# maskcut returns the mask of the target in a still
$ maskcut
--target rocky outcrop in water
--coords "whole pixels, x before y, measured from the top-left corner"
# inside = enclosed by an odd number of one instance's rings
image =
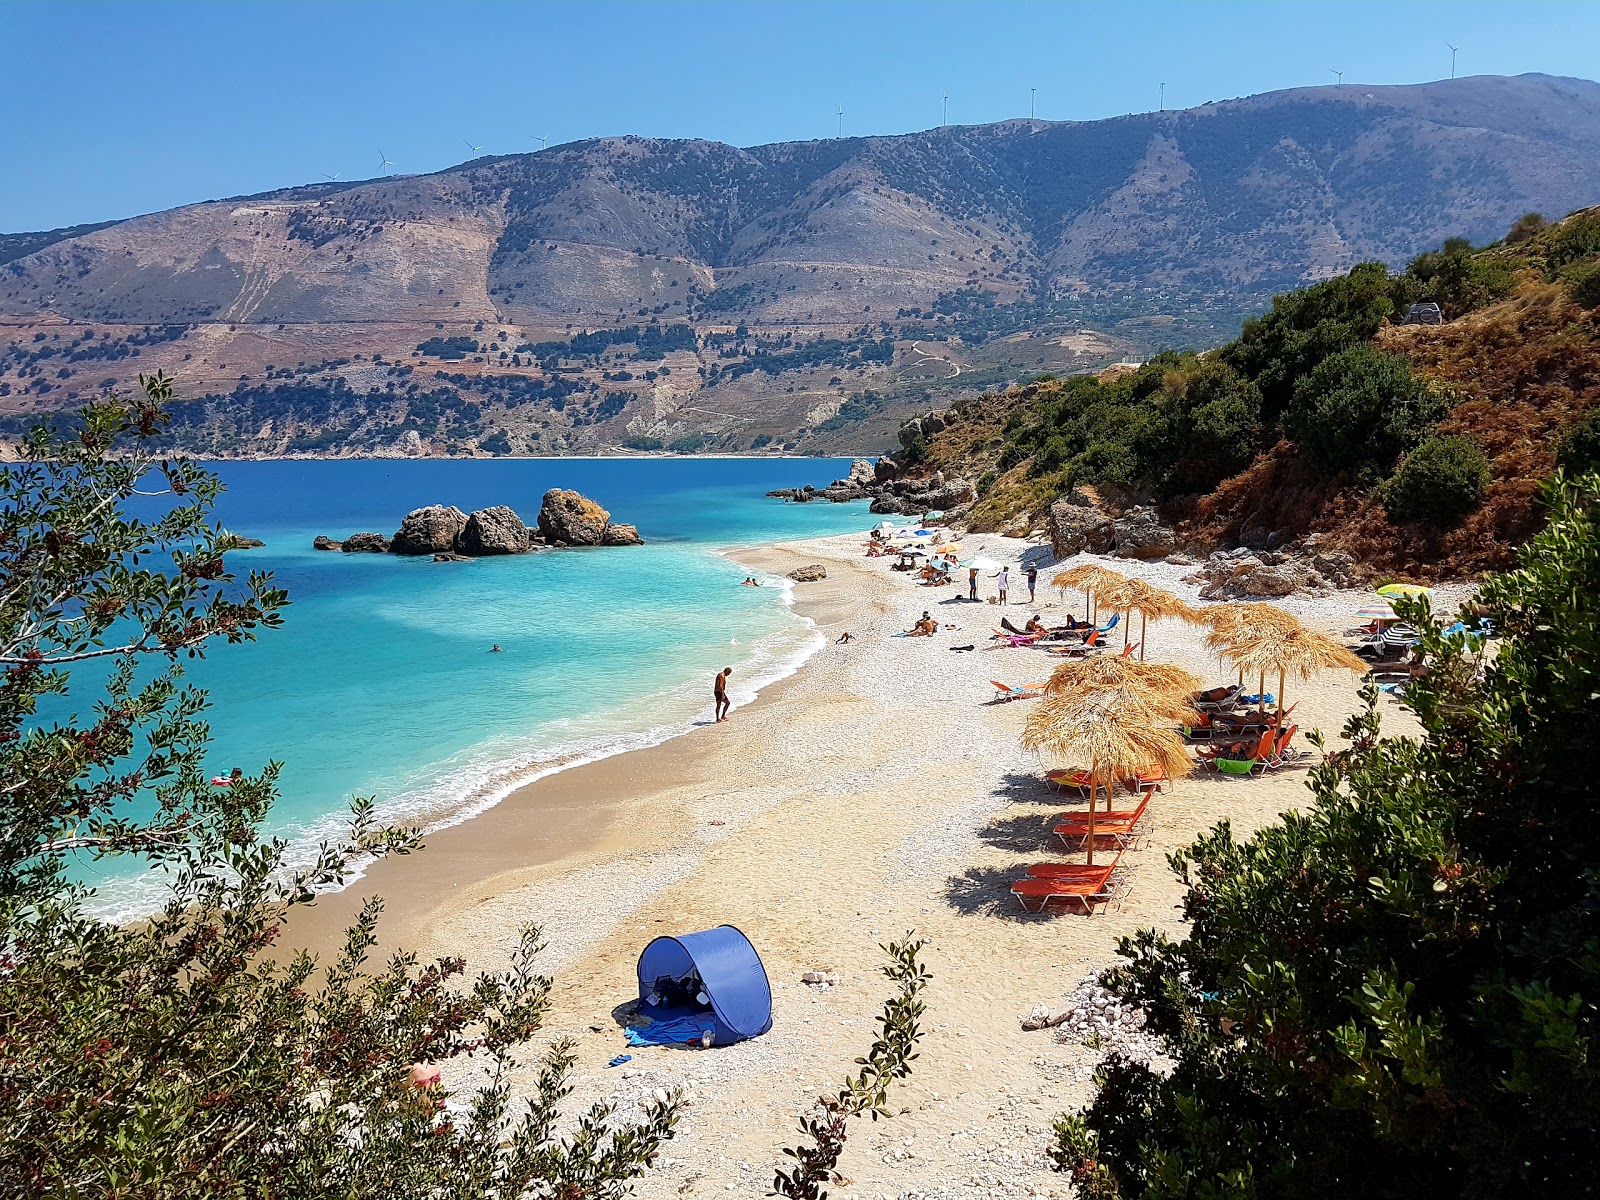
[[[410,511],[406,516],[391,540],[390,550],[395,553],[405,555],[428,555],[456,550],[458,539],[467,522],[467,515],[453,506],[432,505]]]
[[[551,489],[544,496],[538,519],[538,529],[541,536],[552,545],[589,546],[602,544],[610,518],[609,512],[597,503],[575,491],[564,489]]]
[[[391,547],[390,540],[381,534],[374,532],[362,532],[350,536],[340,543],[340,549],[345,553],[384,553],[389,551]]]
[[[607,526],[601,544],[607,546],[643,545],[643,540],[634,524],[614,523]]]
[[[317,535],[313,542],[313,550],[338,552],[342,546],[342,542],[330,538],[325,535]]]
[[[531,533],[518,515],[508,506],[501,505],[475,511],[467,517],[456,543],[458,553],[471,557],[526,553],[531,547]]]

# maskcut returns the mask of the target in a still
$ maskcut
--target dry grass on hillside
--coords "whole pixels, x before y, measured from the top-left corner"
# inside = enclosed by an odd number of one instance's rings
[[[1491,462],[1491,482],[1481,507],[1454,529],[1440,532],[1423,525],[1393,523],[1368,486],[1339,486],[1315,480],[1303,466],[1292,443],[1282,443],[1199,502],[1185,532],[1197,538],[1233,539],[1252,527],[1291,536],[1317,531],[1380,571],[1423,578],[1469,575],[1508,566],[1517,546],[1538,529],[1540,518],[1536,497],[1541,482],[1555,466],[1555,446],[1564,430],[1600,403],[1600,312],[1577,308],[1560,285],[1525,284],[1513,298],[1442,326],[1387,327],[1377,338],[1380,348],[1407,355],[1416,370],[1456,398],[1440,432],[1463,435],[1478,443]]]

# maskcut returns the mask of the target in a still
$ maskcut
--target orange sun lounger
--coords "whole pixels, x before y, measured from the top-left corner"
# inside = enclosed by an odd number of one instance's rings
[[[1039,863],[1029,867],[1027,877],[1013,883],[1011,891],[1026,912],[1042,912],[1052,899],[1074,900],[1081,905],[1086,915],[1092,912],[1091,901],[1108,901],[1117,894],[1121,853],[1107,865]],[[1037,901],[1037,906],[1030,906],[1029,900]]]

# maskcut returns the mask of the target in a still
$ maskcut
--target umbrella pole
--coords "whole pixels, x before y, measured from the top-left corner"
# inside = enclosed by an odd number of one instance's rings
[[[1123,621],[1125,632],[1124,644],[1125,650],[1129,643],[1131,632],[1131,615],[1132,609],[1131,607],[1125,612]]]
[[[1139,648],[1139,660],[1143,663],[1145,656],[1145,646],[1147,630],[1147,615],[1141,609],[1141,640]]]
[[[1284,687],[1286,676],[1286,668],[1280,667],[1280,674],[1279,689],[1277,699],[1277,717],[1276,724],[1281,733],[1281,724],[1283,715],[1284,701]]]
[[[1095,840],[1095,810],[1096,796],[1098,789],[1098,780],[1097,767],[1093,767],[1090,773],[1090,787],[1088,833],[1086,844],[1087,856],[1086,861],[1087,865],[1093,866],[1093,856]]]

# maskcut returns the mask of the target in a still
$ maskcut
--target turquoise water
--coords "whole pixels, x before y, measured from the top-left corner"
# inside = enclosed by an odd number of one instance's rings
[[[732,545],[863,530],[873,523],[864,503],[792,505],[765,498],[765,490],[841,477],[849,460],[558,460],[216,463],[228,488],[217,513],[226,528],[266,540],[265,548],[236,554],[235,569],[269,569],[291,597],[283,628],[242,647],[219,646],[188,668],[189,680],[210,691],[214,772],[255,771],[270,759],[282,760],[281,799],[267,823],[300,853],[338,827],[352,795],[371,796],[384,816],[435,825],[467,818],[532,778],[577,762],[656,742],[709,717],[712,675],[731,664],[735,702],[791,670],[823,640],[792,612],[784,580],[756,589],[738,586],[746,572],[717,552]],[[394,530],[408,509],[435,502],[471,509],[506,502],[531,522],[545,489],[574,487],[641,529],[645,547],[561,550],[463,563],[311,550],[314,535]],[[160,891],[159,877],[130,877],[121,863],[86,866],[108,912],[146,909]]]

